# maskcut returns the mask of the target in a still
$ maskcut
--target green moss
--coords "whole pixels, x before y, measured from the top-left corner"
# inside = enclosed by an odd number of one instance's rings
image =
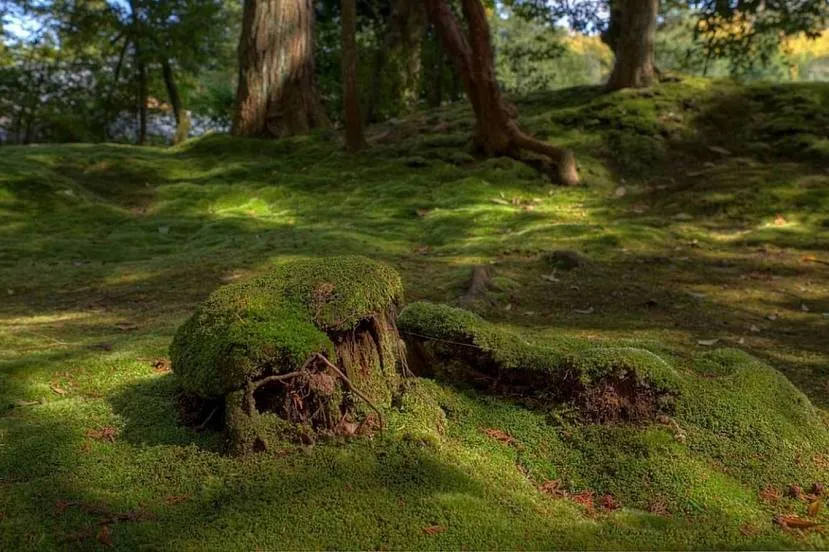
[[[599,346],[577,339],[565,339],[541,342],[526,338],[512,331],[493,325],[471,312],[449,306],[419,302],[408,305],[401,313],[398,323],[402,333],[418,340],[434,340],[437,347],[442,343],[470,346],[479,351],[504,374],[514,371],[537,373],[549,378],[548,387],[554,387],[576,381],[588,388],[606,378],[631,379],[638,385],[653,389],[656,393],[671,394],[680,391],[678,374],[668,363],[652,352],[631,347]]]
[[[275,266],[262,275],[247,282],[226,286],[214,292],[176,333],[171,348],[172,367],[186,390],[206,398],[217,397],[241,388],[247,381],[272,373],[283,373],[297,370],[314,352],[333,356],[334,346],[326,332],[344,332],[355,328],[359,322],[385,310],[401,300],[402,283],[395,271],[385,265],[360,257],[335,257],[294,261]]]

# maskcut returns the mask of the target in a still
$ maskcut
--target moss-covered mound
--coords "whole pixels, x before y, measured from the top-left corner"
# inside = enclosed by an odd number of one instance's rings
[[[715,350],[697,356],[687,367],[677,367],[651,351],[632,347],[610,347],[570,338],[547,342],[530,341],[507,329],[496,326],[465,310],[427,303],[414,303],[405,308],[398,319],[401,333],[407,340],[413,370],[443,379],[487,387],[499,393],[534,397],[553,405],[560,401],[575,402],[587,419],[602,422],[624,420],[652,420],[665,424],[686,452],[715,462],[725,472],[753,484],[776,484],[799,481],[805,471],[818,480],[825,474],[825,460],[829,445],[829,428],[820,411],[783,374],[741,351],[732,349]],[[607,444],[617,438],[640,440],[638,432],[610,426],[593,429],[579,425],[572,427],[573,445],[584,457],[584,463],[591,468],[583,475],[601,488],[630,495],[621,488],[631,483],[621,476],[598,482],[588,472],[628,473],[629,468],[619,468],[617,454],[606,454]],[[648,450],[644,466],[651,466],[656,457]],[[626,457],[627,466],[637,463]]]
[[[599,421],[621,419],[651,419],[661,412],[671,412],[674,398],[680,391],[680,378],[673,368],[661,358],[647,350],[630,347],[601,347],[578,340],[568,340],[555,343],[540,343],[529,341],[520,335],[496,326],[465,310],[431,303],[420,302],[409,305],[402,313],[398,321],[401,331],[409,344],[412,368],[417,372],[492,386],[505,386],[510,390],[553,399],[572,399],[582,403],[590,417]]]
[[[233,442],[242,434],[250,445],[265,433],[260,414],[331,431],[355,412],[366,409],[356,405],[361,401],[370,405],[389,405],[401,384],[401,347],[395,324],[397,309],[402,297],[402,285],[399,275],[389,267],[362,257],[337,257],[294,261],[276,266],[263,275],[247,282],[226,286],[214,292],[176,333],[171,348],[172,367],[186,392],[208,401],[226,398],[226,417]]]

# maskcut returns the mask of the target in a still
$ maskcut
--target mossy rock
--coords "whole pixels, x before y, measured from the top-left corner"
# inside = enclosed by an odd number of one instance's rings
[[[278,413],[289,422],[329,431],[350,415],[365,413],[368,407],[352,393],[352,384],[375,405],[388,406],[401,387],[403,356],[395,320],[403,289],[399,275],[389,266],[361,257],[335,257],[294,261],[275,266],[257,278],[221,288],[212,294],[178,330],[171,346],[172,368],[187,393],[209,400],[225,401],[225,414],[233,449],[246,449],[245,443],[265,443],[275,424],[258,422],[273,418],[270,413]],[[338,367],[347,376],[347,382],[325,365],[322,356]],[[286,385],[274,377],[306,371]],[[303,398],[290,404],[288,394],[301,392]],[[264,388],[262,382],[269,378],[275,383]]]

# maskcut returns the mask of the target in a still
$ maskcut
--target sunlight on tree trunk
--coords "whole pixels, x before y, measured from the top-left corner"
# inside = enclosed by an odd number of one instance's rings
[[[239,77],[232,133],[239,136],[258,137],[280,137],[306,133],[314,128],[328,126],[328,121],[320,101],[316,84],[313,49],[314,8],[312,0],[245,0],[242,30],[239,46]]]
[[[616,54],[615,65],[607,86],[609,90],[618,90],[626,88],[641,88],[651,85],[656,75],[654,55],[654,48],[659,0],[615,0],[613,8],[616,10],[609,44]]]
[[[524,150],[541,155],[548,159],[554,166],[551,176],[562,184],[573,185],[579,182],[575,158],[572,152],[535,139],[523,132],[515,120],[517,116],[515,107],[506,103],[501,93],[495,74],[492,44],[485,9],[479,0],[462,0],[462,8],[468,31],[465,35],[446,0],[425,0],[429,16],[440,36],[443,47],[453,62],[462,80],[476,117],[475,138],[476,145],[484,154],[492,156],[503,155],[521,159]]]
[[[183,108],[179,92],[174,77],[172,67],[168,59],[162,60],[162,72],[176,123],[176,131],[173,140],[173,144],[178,144],[186,140],[188,136],[190,124],[190,120],[188,114]]]

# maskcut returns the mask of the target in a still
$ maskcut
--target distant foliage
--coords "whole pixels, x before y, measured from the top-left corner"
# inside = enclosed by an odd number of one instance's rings
[[[498,78],[505,90],[517,94],[525,94],[584,84],[596,84],[604,80],[609,72],[612,62],[612,53],[597,37],[578,34],[569,34],[562,29],[550,26],[538,21],[517,16],[503,9],[499,14],[491,16],[491,24],[496,52],[496,69]]]

